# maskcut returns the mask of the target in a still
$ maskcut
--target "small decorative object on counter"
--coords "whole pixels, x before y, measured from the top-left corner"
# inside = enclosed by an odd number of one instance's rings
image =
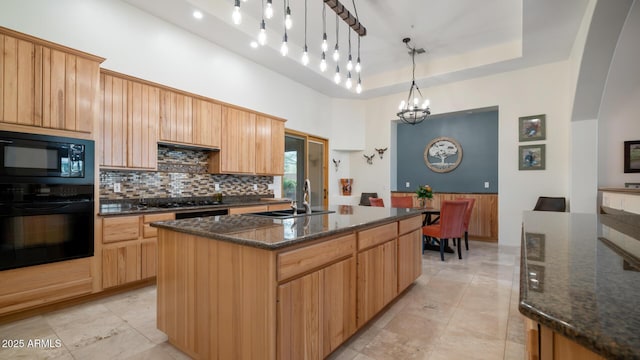
[[[416,193],[419,200],[420,207],[422,208],[426,207],[427,201],[428,198],[430,201],[433,197],[433,193],[432,189],[430,185],[423,185],[425,186],[420,186],[416,189]]]
[[[351,195],[353,180],[352,178],[342,178],[340,179],[342,195],[348,196]]]

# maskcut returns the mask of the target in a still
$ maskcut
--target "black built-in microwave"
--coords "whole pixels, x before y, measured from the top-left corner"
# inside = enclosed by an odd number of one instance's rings
[[[94,141],[88,140],[34,134],[0,131],[0,183],[34,183],[57,184],[94,184],[94,167],[93,163],[94,151]]]

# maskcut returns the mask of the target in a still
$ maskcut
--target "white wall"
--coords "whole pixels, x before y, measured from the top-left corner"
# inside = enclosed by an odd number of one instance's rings
[[[499,107],[499,242],[506,245],[519,245],[522,217],[522,211],[532,209],[539,195],[568,197],[569,140],[571,104],[572,100],[568,60],[536,67],[481,78],[422,89],[423,93],[430,98],[434,114],[445,113],[492,106]],[[546,113],[547,122],[546,159],[546,171],[518,171],[518,117]],[[391,136],[391,120],[396,117],[394,111],[405,93],[368,100],[366,110],[366,135],[365,154],[373,153],[373,147],[389,147]],[[390,170],[393,157],[387,156],[382,160],[375,158],[373,165],[368,165],[360,152],[352,153],[350,173],[355,174],[354,192],[378,192],[388,204],[391,184]]]
[[[309,88],[181,29],[117,0],[3,0],[0,4],[0,25],[5,27],[100,56],[107,58],[102,66],[108,69],[270,114],[287,119],[286,127],[324,137],[330,137],[331,99]]]
[[[638,68],[638,60],[640,56],[640,6],[639,2],[635,1],[630,11],[623,28],[613,57],[600,107],[598,134],[599,175],[598,182],[599,187],[623,187],[625,182],[640,182],[640,173],[624,174],[623,169],[623,141],[628,140],[640,140],[640,72]]]

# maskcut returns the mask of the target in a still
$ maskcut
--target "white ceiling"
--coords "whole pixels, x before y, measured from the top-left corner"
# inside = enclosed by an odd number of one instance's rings
[[[323,73],[319,70],[320,43],[322,36],[322,0],[307,0],[307,40],[311,61],[307,68],[299,61],[304,43],[304,0],[289,0],[295,26],[288,32],[290,54],[284,59],[279,52],[284,30],[283,21],[283,0],[273,0],[275,15],[271,20],[267,20],[268,42],[266,46],[253,49],[248,44],[257,37],[261,15],[261,0],[249,0],[241,2],[242,22],[239,26],[231,22],[234,0],[123,0],[143,10],[189,31],[329,96],[343,98],[369,98],[408,90],[411,77],[411,59],[402,41],[403,37],[411,37],[413,46],[426,49],[428,53],[416,56],[416,80],[420,87],[455,81],[557,61],[568,58],[589,0],[378,0],[355,0],[360,21],[367,29],[367,35],[361,38],[362,80],[364,91],[360,95],[334,83],[335,64],[330,56],[335,43],[336,17],[334,12],[327,8],[326,26],[330,49],[327,55],[329,69]],[[339,20],[340,66],[344,80],[348,51],[347,25]],[[352,31],[352,53],[355,61],[357,51],[357,38]],[[353,0],[340,0],[344,6],[354,13]],[[192,15],[194,10],[203,11],[204,19],[196,20]]]

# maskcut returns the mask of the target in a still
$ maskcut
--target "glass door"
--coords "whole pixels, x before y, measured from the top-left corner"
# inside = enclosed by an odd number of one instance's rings
[[[318,207],[328,206],[327,191],[328,184],[327,161],[328,140],[293,131],[287,131],[285,135],[285,171],[282,183],[283,189],[282,193],[284,197],[289,198],[296,201],[299,208],[302,208],[303,194],[303,187],[305,179],[309,179],[311,186],[311,207]]]

